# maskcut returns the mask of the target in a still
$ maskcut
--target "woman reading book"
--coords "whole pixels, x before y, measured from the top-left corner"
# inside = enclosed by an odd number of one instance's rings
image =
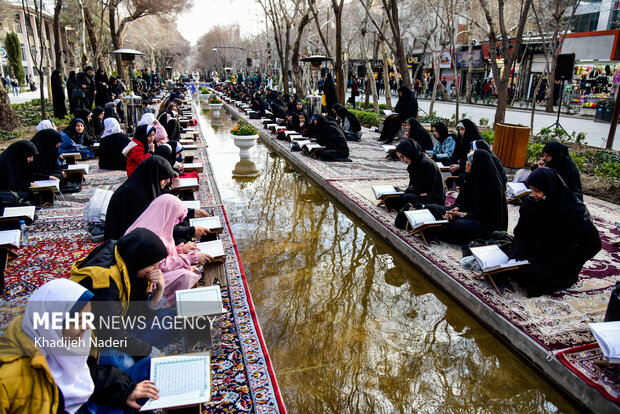
[[[117,241],[109,240],[98,246],[85,257],[74,263],[69,278],[94,293],[92,310],[97,320],[103,319],[112,321],[121,317],[142,319],[144,323],[135,325],[131,328],[112,324],[100,324],[97,334],[98,341],[108,341],[115,346],[100,349],[100,363],[124,369],[133,365],[136,360],[140,360],[148,356],[158,356],[160,349],[179,336],[180,332],[173,329],[165,329],[162,319],[176,316],[176,309],[162,308],[165,302],[165,282],[162,272],[158,267],[160,262],[168,256],[168,252],[162,240],[151,231],[143,228],[137,228]],[[155,323],[155,317],[159,323]]]
[[[21,140],[12,144],[0,154],[0,176],[3,178],[0,181],[0,190],[17,192],[20,197],[24,199],[31,199],[31,194],[29,189],[34,178],[33,177],[32,165],[34,158],[38,153],[36,146],[32,142],[25,140]]]
[[[419,145],[411,139],[406,139],[396,147],[395,152],[401,161],[407,164],[407,171],[409,175],[409,184],[402,196],[389,198],[385,200],[385,204],[388,211],[393,210],[400,210],[405,204],[410,203],[414,209],[424,208],[425,204],[438,204],[443,206],[445,202],[445,189],[440,170],[435,163],[427,156]]]
[[[187,215],[188,210],[179,198],[170,194],[163,194],[155,199],[126,232],[126,235],[137,228],[146,228],[156,234],[163,242],[168,252],[168,256],[157,265],[163,274],[165,282],[166,307],[172,307],[176,304],[175,290],[189,289],[200,279],[201,273],[194,265],[199,264],[203,265],[211,261],[212,257],[198,251],[194,242],[175,244],[173,232],[175,226],[183,221]]]
[[[520,209],[520,217],[514,232],[514,238],[510,254],[510,258],[527,260],[531,263],[512,272],[509,275],[526,290],[529,297],[549,294],[572,286],[578,279],[583,265],[598,253],[602,247],[599,233],[591,219],[587,208],[566,185],[560,176],[551,168],[539,167],[530,174],[526,183],[531,190],[531,195],[525,199]]]
[[[448,243],[464,245],[476,239],[489,239],[493,231],[506,231],[508,223],[508,212],[507,208],[504,183],[496,168],[489,152],[482,150],[478,150],[469,154],[465,167],[467,178],[452,208],[446,211],[443,218],[450,222],[439,228],[438,235],[439,239]],[[440,206],[428,207],[436,216],[441,210]]]
[[[543,149],[543,153],[538,163],[538,167],[549,167],[556,171],[563,180],[566,185],[576,196],[581,201],[583,201],[583,193],[579,170],[569,154],[568,148],[562,143],[556,141],[552,141],[547,143]]]
[[[3,391],[0,401],[0,412],[10,414],[25,413],[91,413],[95,412],[118,413],[133,411],[140,408],[136,401],[143,398],[157,398],[158,392],[153,382],[144,380],[149,377],[150,359],[146,358],[125,371],[112,366],[98,365],[95,357],[91,356],[91,331],[82,325],[85,315],[91,311],[93,293],[76,283],[66,279],[55,279],[41,286],[30,298],[23,315],[13,320],[0,339],[0,387]],[[35,318],[67,313],[75,318],[76,323],[70,323],[61,330],[35,322]],[[54,346],[60,340],[66,341],[67,347]]]

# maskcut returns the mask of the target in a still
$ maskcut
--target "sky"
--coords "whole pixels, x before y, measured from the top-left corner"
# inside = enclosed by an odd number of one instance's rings
[[[177,26],[182,35],[194,45],[202,34],[206,33],[211,28],[218,25],[223,26],[236,23],[240,24],[242,35],[256,34],[265,29],[264,14],[260,5],[257,0],[194,0],[194,6],[192,10],[178,16],[177,19]]]

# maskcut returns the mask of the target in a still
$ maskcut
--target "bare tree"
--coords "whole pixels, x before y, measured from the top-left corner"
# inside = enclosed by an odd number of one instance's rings
[[[311,6],[309,5],[305,12],[301,17],[297,25],[297,32],[293,46],[291,59],[293,80],[297,93],[306,93],[306,90],[299,63],[301,40],[305,29],[312,19],[310,16],[311,12]],[[314,0],[308,0],[309,4],[313,3]]]
[[[173,16],[184,11],[192,6],[192,0],[109,0],[108,9],[108,13],[110,32],[112,43],[115,49],[121,49],[123,46],[123,38],[127,24],[141,18],[149,15],[166,16]],[[120,56],[116,56],[116,60],[118,73],[123,77],[127,77]]]
[[[494,18],[489,0],[478,0],[486,20],[490,47],[489,48],[490,61],[498,93],[498,99],[495,117],[495,124],[504,122],[507,103],[509,82],[512,78],[510,70],[517,58],[520,47],[522,42],[524,29],[526,24],[532,2],[532,0],[521,0],[513,2],[519,5],[519,17],[514,31],[512,49],[509,40],[511,31],[506,27],[505,4],[505,0],[497,0],[497,18]],[[496,46],[498,41],[501,41],[504,53],[504,65],[505,69],[502,74],[499,69]]]

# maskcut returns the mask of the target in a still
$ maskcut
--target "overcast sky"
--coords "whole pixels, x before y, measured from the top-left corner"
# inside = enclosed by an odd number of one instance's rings
[[[255,34],[265,29],[264,14],[261,7],[256,0],[194,0],[194,6],[192,10],[181,15],[177,19],[177,26],[182,35],[193,44],[206,32],[213,26],[240,23],[242,35]]]

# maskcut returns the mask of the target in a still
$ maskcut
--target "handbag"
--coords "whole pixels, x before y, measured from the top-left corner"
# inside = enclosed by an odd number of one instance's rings
[[[74,89],[72,92],[72,98],[80,99],[85,97],[86,96],[84,91],[80,89]]]

